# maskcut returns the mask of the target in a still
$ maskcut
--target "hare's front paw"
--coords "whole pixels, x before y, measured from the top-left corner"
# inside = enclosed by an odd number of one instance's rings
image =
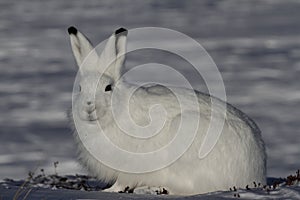
[[[169,194],[168,190],[164,187],[154,187],[145,186],[141,187],[138,187],[134,189],[133,193],[138,194],[151,194],[158,195],[165,194]]]
[[[102,191],[105,192],[124,192],[125,191],[125,187],[119,184],[117,180],[111,187],[104,190]]]

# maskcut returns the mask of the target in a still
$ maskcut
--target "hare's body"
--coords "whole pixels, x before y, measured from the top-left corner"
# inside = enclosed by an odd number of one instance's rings
[[[134,188],[141,186],[151,186],[164,187],[172,194],[180,194],[184,195],[202,193],[220,190],[228,190],[231,186],[244,187],[252,183],[253,181],[264,184],[266,171],[266,157],[264,145],[258,128],[253,121],[240,111],[232,106],[214,98],[216,103],[217,116],[222,117],[224,111],[226,115],[223,130],[216,144],[212,150],[206,157],[199,159],[199,150],[206,134],[211,120],[211,97],[199,92],[181,88],[175,88],[171,90],[161,86],[140,87],[130,97],[128,92],[133,85],[122,81],[113,88],[115,97],[120,100],[119,119],[128,119],[122,114],[130,110],[130,115],[136,124],[144,126],[150,123],[149,108],[155,103],[163,106],[166,111],[166,119],[163,129],[156,135],[146,140],[134,138],[124,133],[114,121],[114,116],[111,110],[113,105],[110,101],[112,95],[105,92],[96,92],[94,101],[89,106],[85,106],[88,94],[84,92],[85,88],[90,88],[86,82],[94,82],[99,78],[100,91],[107,91],[108,85],[114,84],[113,80],[120,79],[119,74],[113,79],[111,73],[101,72],[102,76],[94,79],[82,72],[82,82],[83,91],[75,97],[73,107],[73,117],[75,121],[81,121],[91,127],[96,121],[100,124],[107,136],[114,144],[127,151],[140,153],[152,151],[163,147],[174,137],[181,117],[183,113],[191,117],[200,116],[200,121],[196,136],[191,145],[181,157],[170,165],[160,170],[147,173],[126,173],[109,167],[103,164],[87,151],[76,132],[74,134],[79,147],[79,157],[82,164],[93,174],[103,181],[115,183],[108,191],[116,191],[123,190],[127,187]],[[73,50],[78,64],[82,62],[76,53],[77,44],[87,42],[79,32],[70,31]],[[184,105],[193,105],[193,93],[198,97],[199,112],[195,111],[193,107],[186,106],[182,111],[174,93],[185,95]],[[131,99],[126,105],[122,106],[122,99]],[[106,151],[101,146],[97,146],[97,152]],[[113,35],[115,39],[114,43],[118,44],[117,36]],[[120,155],[110,155],[116,157]]]

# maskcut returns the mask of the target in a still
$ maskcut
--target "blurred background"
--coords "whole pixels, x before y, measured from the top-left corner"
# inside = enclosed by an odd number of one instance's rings
[[[71,52],[68,35],[66,30],[70,25],[74,25],[84,32],[95,44],[104,40],[118,27],[133,28],[151,26],[170,28],[186,34],[202,44],[217,64],[225,83],[228,101],[246,113],[256,121],[260,128],[267,147],[268,159],[268,176],[284,177],[300,168],[300,81],[300,0],[251,0],[221,0],[183,1],[179,0],[127,1],[108,0],[104,1],[93,0],[53,1],[33,1],[1,0],[0,5],[0,144],[0,178],[26,178],[28,171],[34,171],[37,167],[44,168],[46,174],[54,173],[53,162],[60,161],[57,170],[59,174],[86,173],[76,162],[76,149],[65,113],[71,106],[72,88],[77,69]]]

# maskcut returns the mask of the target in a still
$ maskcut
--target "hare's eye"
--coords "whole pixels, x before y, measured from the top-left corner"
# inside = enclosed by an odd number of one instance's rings
[[[107,85],[105,88],[105,93],[107,91],[111,91],[112,90],[112,86],[111,85]]]

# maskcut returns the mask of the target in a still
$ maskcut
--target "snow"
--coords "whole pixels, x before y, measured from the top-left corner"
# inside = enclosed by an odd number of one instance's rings
[[[16,195],[18,200],[26,197],[26,199],[32,199],[32,200],[45,198],[50,199],[108,199],[143,199],[147,200],[154,199],[177,199],[175,200],[188,199],[192,200],[197,199],[243,199],[300,199],[300,178],[291,185],[287,185],[286,180],[280,179],[269,179],[268,182],[277,184],[262,186],[253,183],[253,185],[243,189],[234,187],[227,191],[222,191],[205,194],[189,196],[176,196],[156,193],[161,189],[156,187],[142,187],[134,189],[133,193],[116,193],[104,192],[101,190],[107,186],[96,180],[95,178],[81,175],[71,176],[64,176],[52,175],[48,176],[40,174],[34,178],[28,180],[24,185],[24,180],[17,181],[8,179],[0,183],[0,195],[1,199],[11,199]]]
[[[198,40],[206,49],[212,57],[221,71],[225,84],[228,101],[249,115],[258,123],[267,146],[268,160],[268,176],[279,177],[294,173],[300,166],[299,134],[300,126],[299,120],[300,112],[300,85],[298,81],[300,74],[300,35],[299,16],[300,2],[293,0],[280,1],[282,0],[240,1],[235,0],[219,1],[155,1],[96,1],[92,0],[82,1],[21,1],[0,1],[0,123],[0,178],[25,178],[28,172],[38,167],[44,168],[46,173],[53,173],[53,162],[59,161],[58,174],[86,173],[77,163],[75,154],[76,150],[65,115],[66,110],[71,106],[71,93],[76,71],[66,30],[70,25],[75,25],[87,34],[95,43],[104,40],[115,29],[121,26],[128,28],[148,26],[159,26],[178,30]],[[283,186],[267,195],[256,191],[241,191],[240,196],[247,199],[258,198],[299,198],[299,187],[295,186],[289,187]],[[63,191],[66,198],[78,194],[78,198],[94,198],[98,196],[110,198],[144,198],[128,194],[111,194],[99,192]],[[45,193],[54,199],[62,190],[39,189],[32,193],[36,199]],[[186,197],[186,199],[200,198],[234,198],[232,192],[222,192],[209,195],[193,197]],[[128,67],[151,58],[145,58],[146,51],[132,56],[128,60]],[[4,190],[1,186],[0,195],[12,195],[16,189]],[[187,74],[195,83],[202,79],[187,70]],[[169,59],[166,64],[180,65],[177,59]],[[163,61],[167,57],[154,54],[156,61]],[[196,86],[205,91],[206,87],[200,83]]]

